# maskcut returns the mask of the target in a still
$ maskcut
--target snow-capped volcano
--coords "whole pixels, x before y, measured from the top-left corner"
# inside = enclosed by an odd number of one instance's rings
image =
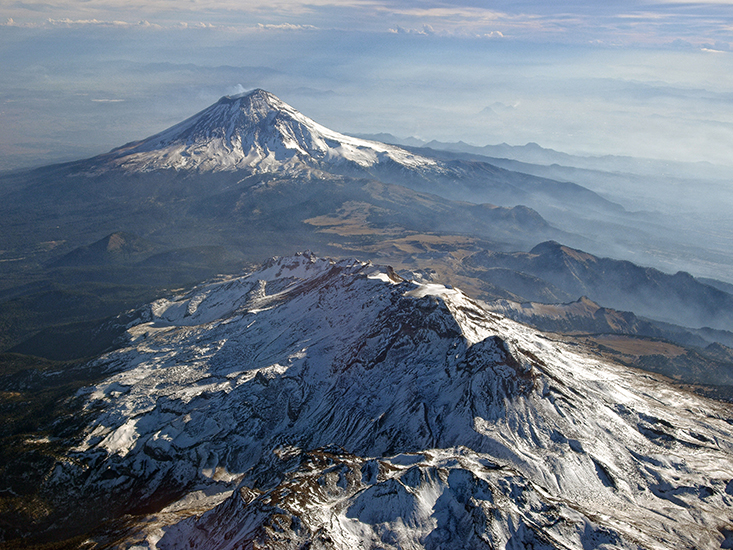
[[[678,391],[652,378],[602,360],[588,352],[490,312],[457,289],[403,280],[391,270],[352,260],[336,262],[305,255],[273,260],[249,275],[203,285],[180,297],[153,302],[128,329],[128,346],[99,360],[113,375],[82,393],[89,421],[83,441],[52,471],[47,484],[77,497],[118,507],[132,494],[151,515],[127,532],[123,547],[148,548],[499,548],[618,549],[717,548],[733,540],[733,440],[727,407]]]
[[[304,115],[272,94],[260,89],[243,94],[223,97],[218,102],[190,118],[160,133],[139,142],[130,143],[96,159],[108,165],[119,166],[131,171],[146,171],[162,169],[193,169],[208,171],[246,169],[256,172],[270,172],[278,170],[298,171],[323,165],[351,163],[363,168],[388,160],[413,168],[436,166],[436,161],[413,154],[397,147],[347,136],[324,127]]]

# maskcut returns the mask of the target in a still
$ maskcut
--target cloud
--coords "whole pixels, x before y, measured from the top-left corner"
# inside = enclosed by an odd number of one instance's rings
[[[52,19],[50,18],[47,20],[50,25],[71,27],[76,26],[96,26],[119,27],[129,27],[132,25],[125,21],[121,21],[117,20],[113,21],[109,21],[93,19],[81,20],[73,20],[68,18],[62,19]]]
[[[387,18],[401,20],[400,24],[391,26],[390,32],[404,34],[427,35],[434,34],[452,36],[458,35],[480,37],[503,37],[503,30],[496,27],[502,26],[506,29],[524,25],[530,20],[537,19],[532,16],[515,16],[508,13],[489,9],[466,6],[438,7],[412,7],[399,4],[395,6],[386,3],[377,9]]]
[[[33,21],[17,22],[12,18],[8,18],[5,23],[0,23],[0,26],[35,28],[51,28],[58,27],[65,28],[88,27],[105,27],[128,28],[135,27],[157,29],[163,28],[158,24],[153,24],[146,20],[142,20],[134,22],[119,20],[81,19],[61,18],[57,19],[53,18],[49,18],[41,21]]]
[[[485,116],[490,118],[499,117],[512,114],[519,106],[521,102],[516,101],[511,104],[507,104],[499,101],[497,101],[483,109],[477,114],[480,116]]]
[[[399,25],[389,29],[388,32],[395,34],[402,34],[422,35],[424,36],[437,34],[431,25],[423,25],[423,29],[415,29],[405,28]]]
[[[55,5],[49,3],[31,2],[17,2],[13,5],[7,5],[8,11],[13,8],[20,9],[24,11],[28,11],[40,13],[47,13],[56,9]]]
[[[220,27],[211,23],[203,22],[202,21],[196,22],[188,22],[180,21],[176,26],[177,28],[186,29],[216,29]]]
[[[672,13],[665,13],[645,11],[646,12],[622,13],[616,14],[615,17],[621,19],[632,19],[655,20],[659,20],[667,18],[679,16]]]
[[[394,34],[428,36],[442,36],[446,37],[451,36],[477,38],[487,38],[491,39],[504,38],[504,33],[495,30],[486,32],[472,32],[468,29],[458,27],[454,29],[436,31],[431,25],[425,25],[421,28],[406,28],[398,25],[394,27],[389,28],[388,32]]]
[[[678,39],[688,40],[698,47],[720,40],[733,33],[729,8],[733,0],[623,0],[607,3],[567,0],[549,3],[536,0],[517,2],[498,0],[485,7],[475,0],[458,0],[450,3],[443,0],[231,0],[193,0],[183,3],[172,0],[51,0],[28,2],[10,0],[3,13],[8,19],[4,26],[63,27],[95,26],[100,28],[129,27],[193,29],[203,28],[242,32],[263,31],[323,31],[327,29],[380,33],[385,31],[417,37],[429,35],[521,40],[531,42],[628,45],[647,44],[666,46]]]
[[[319,30],[318,27],[312,25],[306,24],[294,24],[290,23],[276,24],[265,24],[259,23],[257,26],[258,29],[267,30],[295,31],[308,30]]]
[[[380,8],[389,11],[390,13],[422,19],[459,20],[490,21],[495,21],[501,19],[505,19],[510,16],[506,13],[482,8],[466,7],[435,7],[429,8],[419,7],[409,8],[384,6]]]
[[[237,85],[226,89],[224,95],[227,96],[234,96],[242,94],[248,91],[248,90],[244,88],[241,84],[237,84]]]

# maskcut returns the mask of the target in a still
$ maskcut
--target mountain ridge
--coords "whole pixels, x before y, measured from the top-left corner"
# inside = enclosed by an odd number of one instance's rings
[[[360,133],[356,136],[366,139],[375,139],[383,142],[400,146],[423,148],[480,155],[497,161],[504,160],[511,160],[526,164],[548,166],[553,165],[603,171],[621,171],[628,170],[639,175],[655,175],[668,172],[692,176],[703,171],[707,177],[723,180],[730,178],[731,166],[714,164],[707,161],[687,162],[620,155],[572,154],[542,146],[534,142],[529,142],[523,145],[512,145],[505,143],[477,146],[462,141],[454,142],[442,142],[438,140],[427,141],[413,137],[401,138],[385,132],[374,134]]]
[[[491,251],[479,252],[464,259],[464,264],[470,270],[475,270],[475,275],[490,281],[494,278],[508,282],[507,289],[514,287],[520,296],[523,291],[530,301],[565,301],[569,296],[572,300],[584,296],[606,306],[667,322],[697,328],[710,327],[729,331],[733,326],[733,296],[721,289],[698,280],[687,272],[679,271],[674,274],[664,273],[654,268],[643,267],[629,261],[600,257],[550,240],[535,245],[529,252],[504,253]],[[540,291],[555,300],[541,299]],[[524,276],[509,280],[513,273],[520,273]]]
[[[196,548],[228,548],[253,542],[295,548],[319,540],[323,548],[347,548],[359,543],[394,548],[533,546],[579,550],[600,542],[611,548],[717,547],[723,538],[721,516],[733,503],[730,496],[732,438],[724,407],[672,388],[655,379],[599,359],[591,353],[494,314],[458,290],[435,283],[420,284],[397,277],[387,268],[354,260],[330,260],[306,254],[274,259],[248,274],[198,286],[187,293],[151,303],[127,326],[127,345],[93,362],[106,378],[78,393],[82,435],[43,482],[56,503],[89,502],[111,514],[134,513],[124,528],[123,543],[164,550],[191,543]],[[136,494],[136,504],[116,497]]]

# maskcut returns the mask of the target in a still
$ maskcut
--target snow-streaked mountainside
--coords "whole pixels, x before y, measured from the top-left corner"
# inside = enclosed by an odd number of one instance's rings
[[[281,171],[301,171],[305,168],[317,168],[323,164],[328,165],[350,163],[365,168],[388,160],[413,169],[425,167],[437,168],[437,161],[410,153],[398,147],[347,136],[324,127],[299,112],[269,92],[258,89],[241,95],[223,97],[218,102],[190,118],[160,133],[139,142],[130,143],[93,160],[108,166],[118,166],[130,171],[148,171],[166,169],[210,171],[247,169],[257,173]]]
[[[115,547],[228,549],[241,548],[565,548],[726,548],[733,542],[733,430],[729,407],[677,390],[650,376],[601,360],[587,351],[492,313],[457,289],[403,280],[390,269],[352,260],[336,262],[306,254],[271,261],[249,274],[202,285],[177,298],[153,302],[128,326],[126,346],[97,360],[110,377],[80,393],[88,415],[86,435],[50,475],[46,486],[76,502],[109,502],[110,510],[143,509],[149,515],[136,522],[130,519]]]

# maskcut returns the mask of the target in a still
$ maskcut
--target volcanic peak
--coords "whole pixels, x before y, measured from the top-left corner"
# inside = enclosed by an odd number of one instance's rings
[[[364,169],[386,161],[414,168],[437,166],[436,161],[415,155],[397,147],[350,137],[328,129],[302,114],[272,94],[259,88],[248,93],[223,97],[216,103],[184,121],[142,141],[130,143],[97,158],[108,168],[119,167],[131,172],[144,172],[163,169],[211,171],[244,169],[257,173],[278,171],[297,172],[338,165]]]

